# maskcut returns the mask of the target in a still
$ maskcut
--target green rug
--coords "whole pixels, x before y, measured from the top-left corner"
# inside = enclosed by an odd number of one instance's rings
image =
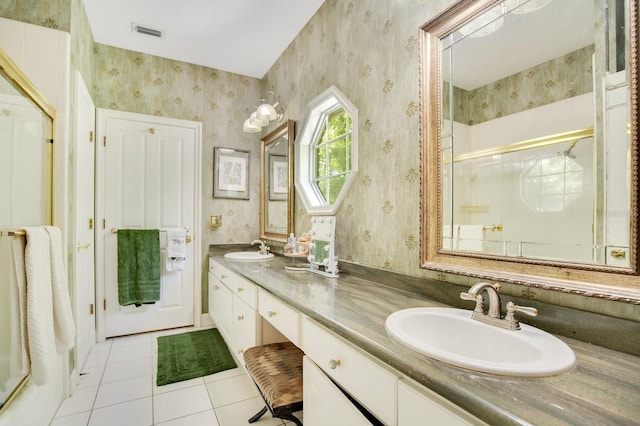
[[[160,386],[216,373],[237,367],[222,337],[216,328],[178,334],[158,337],[157,385]]]

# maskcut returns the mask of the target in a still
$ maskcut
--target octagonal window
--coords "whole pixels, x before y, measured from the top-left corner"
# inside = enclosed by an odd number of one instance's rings
[[[573,201],[579,197],[583,190],[583,167],[568,156],[561,155],[541,159],[535,162],[524,174],[522,178],[522,195],[524,200],[535,212],[557,212],[562,211]]]
[[[313,214],[335,214],[357,172],[357,110],[353,104],[333,85],[309,104],[306,120],[301,133],[297,140],[296,163],[296,187],[307,211]]]

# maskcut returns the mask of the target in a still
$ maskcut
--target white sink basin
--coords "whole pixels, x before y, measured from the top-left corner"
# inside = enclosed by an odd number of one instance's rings
[[[270,253],[266,254],[261,254],[257,251],[244,251],[242,252],[234,252],[225,254],[224,257],[229,260],[236,261],[245,261],[243,262],[252,261],[261,261],[270,259],[274,257],[274,254]]]
[[[400,343],[418,352],[446,363],[476,371],[504,375],[535,377],[555,375],[571,370],[577,361],[571,348],[555,336],[534,327],[520,323],[521,330],[513,331],[503,329],[471,319],[472,311],[452,308],[431,308],[426,307],[406,309],[392,313],[386,320],[385,327],[390,336]]]

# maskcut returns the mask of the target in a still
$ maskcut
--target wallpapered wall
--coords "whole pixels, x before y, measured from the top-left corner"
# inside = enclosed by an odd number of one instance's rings
[[[359,172],[337,215],[336,248],[339,257],[351,261],[417,276],[427,274],[419,269],[420,142],[419,137],[419,27],[454,1],[431,1],[419,6],[402,6],[391,0],[350,1],[327,0],[263,79],[266,88],[279,92],[287,117],[295,120],[299,132],[303,126],[307,103],[331,85],[337,86],[359,110]],[[309,220],[301,202],[296,202],[296,230],[298,234],[309,229]]]
[[[72,31],[72,66],[80,69],[98,107],[203,121],[202,247],[205,253],[209,244],[250,241],[258,236],[259,139],[275,127],[275,123],[261,134],[246,134],[241,131],[242,121],[257,105],[260,94],[270,90],[277,92],[285,109],[285,117],[295,120],[298,131],[303,124],[307,103],[334,83],[359,109],[359,174],[337,215],[337,254],[343,259],[419,277],[433,277],[467,285],[474,281],[463,277],[433,273],[419,269],[420,138],[419,131],[419,27],[453,4],[457,0],[432,0],[418,6],[402,6],[393,0],[327,0],[262,80],[100,45],[93,43],[81,0],[4,0],[0,5],[0,16]],[[250,201],[212,198],[213,146],[234,147],[251,151]],[[537,294],[541,300],[600,312],[618,308],[592,298],[571,298],[560,293]],[[300,202],[296,202],[296,234],[309,229],[309,218]],[[207,226],[210,214],[223,214],[223,226],[213,230]],[[503,292],[519,294],[522,289],[503,286]]]

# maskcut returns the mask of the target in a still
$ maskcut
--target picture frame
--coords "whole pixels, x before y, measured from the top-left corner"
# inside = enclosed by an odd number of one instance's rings
[[[238,150],[232,148],[214,147],[213,188],[213,198],[220,198],[249,199],[249,151]]]
[[[287,156],[283,155],[269,154],[268,164],[269,190],[269,201],[286,201],[288,196],[289,187],[288,178],[289,167],[288,163]]]

